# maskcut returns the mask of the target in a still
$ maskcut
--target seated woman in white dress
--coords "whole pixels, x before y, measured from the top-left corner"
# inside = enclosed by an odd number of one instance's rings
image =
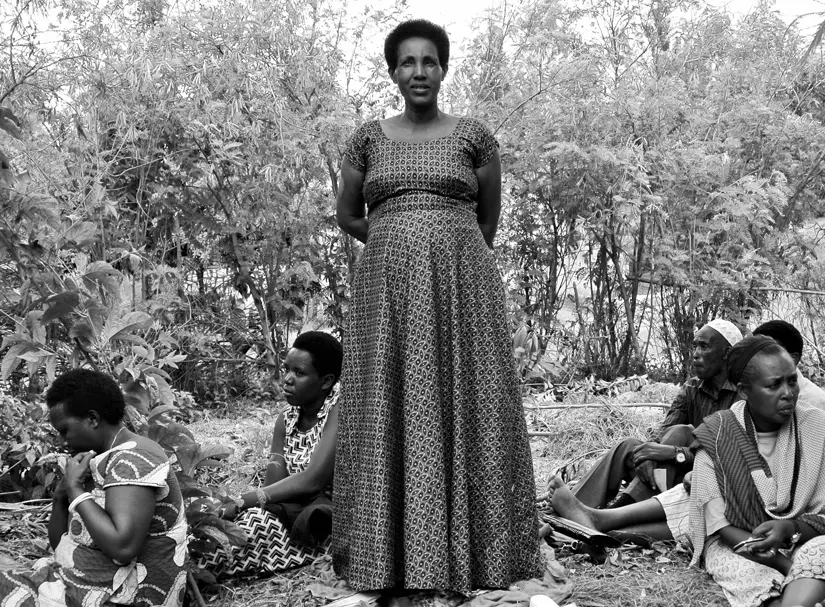
[[[219,576],[244,575],[263,575],[307,564],[325,552],[328,545],[332,516],[332,483],[338,423],[338,409],[330,395],[340,375],[343,355],[340,342],[329,334],[317,330],[299,334],[286,356],[283,390],[290,408],[279,415],[275,422],[270,455],[263,486],[240,495],[225,507],[223,517],[232,520],[246,531],[248,539],[244,546],[230,549],[230,554],[221,548],[199,562],[199,566],[208,568]]]
[[[596,510],[582,503],[565,486],[561,478],[557,477],[551,480],[547,493],[541,498],[550,501],[555,513],[620,539],[641,543],[651,540],[665,540],[674,539],[690,544],[689,518],[690,510],[689,485],[692,474],[688,473],[685,478],[687,487],[680,484],[647,500],[616,508]],[[782,320],[772,320],[759,325],[752,333],[773,338],[786,349],[797,366],[801,358],[804,344],[802,335],[792,324]],[[797,367],[797,382],[799,386],[798,402],[825,409],[825,392],[803,377]]]
[[[699,447],[694,464],[691,495],[690,528],[694,552],[693,565],[703,560],[706,569],[720,586],[732,607],[812,606],[825,601],[825,470],[825,412],[806,403],[798,403],[799,388],[794,360],[774,339],[759,334],[737,343],[728,355],[728,379],[737,386],[740,398],[731,408],[708,417],[695,433]],[[741,549],[736,546],[747,539],[753,541]]]

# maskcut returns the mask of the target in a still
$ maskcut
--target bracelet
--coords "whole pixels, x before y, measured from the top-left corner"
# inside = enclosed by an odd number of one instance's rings
[[[72,501],[68,507],[68,511],[71,513],[75,513],[78,505],[83,502],[95,498],[90,492],[84,492],[79,495]]]
[[[801,540],[802,534],[800,525],[798,520],[794,519],[791,519],[794,528],[794,532],[790,538],[788,542],[791,548],[792,548]]]
[[[268,502],[268,498],[263,488],[256,488],[256,493],[258,504],[260,508],[264,508]]]
[[[275,452],[271,452],[268,456],[268,461],[273,461],[273,458],[279,457],[283,460],[286,461],[285,457],[283,454]]]

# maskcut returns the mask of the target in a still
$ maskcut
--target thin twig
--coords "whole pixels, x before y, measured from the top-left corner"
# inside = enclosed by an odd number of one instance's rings
[[[0,502],[0,511],[28,512],[35,511],[47,511],[51,504],[31,505],[26,505],[22,503],[6,503]],[[45,501],[51,502],[51,500],[47,500]]]
[[[187,571],[187,580],[189,584],[192,594],[195,600],[199,607],[206,607],[206,603],[200,591],[196,581],[191,571]]]
[[[795,294],[816,295],[825,296],[825,291],[821,291],[778,287],[770,286],[751,286],[747,287],[743,286],[742,290],[770,292],[791,293]],[[659,281],[639,276],[627,276],[626,280],[635,280],[641,283],[660,286],[680,287],[684,285],[669,281]]]
[[[99,369],[97,365],[86,350],[83,347],[78,337],[74,338],[75,343],[80,350],[87,362],[95,371],[99,372]]]
[[[551,473],[551,477],[557,475],[568,466],[591,456],[592,455],[600,454],[604,453],[605,449],[595,449],[582,454],[578,455],[556,467]]]
[[[655,402],[647,402],[645,403],[616,403],[612,404],[602,403],[561,404],[551,405],[524,405],[525,409],[536,410],[557,410],[570,409],[593,408],[628,408],[647,407],[670,408],[673,403]]]

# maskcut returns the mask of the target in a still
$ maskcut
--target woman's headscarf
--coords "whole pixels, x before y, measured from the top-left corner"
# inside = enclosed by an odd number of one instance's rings
[[[746,368],[748,364],[759,352],[772,345],[779,345],[775,339],[764,335],[755,335],[746,338],[735,344],[728,353],[727,364],[727,376],[729,381],[735,385],[739,384]]]

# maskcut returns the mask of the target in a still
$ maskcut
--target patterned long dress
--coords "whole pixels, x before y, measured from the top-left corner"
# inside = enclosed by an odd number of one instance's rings
[[[105,508],[105,490],[110,487],[135,485],[154,488],[157,493],[155,508],[147,537],[137,558],[129,563],[119,565],[97,548],[80,515],[76,513],[70,515],[67,532],[63,536],[52,557],[37,561],[33,568],[25,570],[0,571],[0,604],[4,607],[33,607],[63,605],[67,607],[95,607],[118,605],[178,607],[182,604],[186,581],[187,541],[187,527],[181,492],[167,455],[159,445],[143,436],[117,446],[93,458],[90,464],[94,486],[91,492],[97,504]]]
[[[474,170],[490,162],[498,145],[490,132],[477,120],[460,118],[452,134],[416,144],[388,139],[377,120],[363,125],[356,132],[345,155],[354,168],[365,174],[363,190],[369,213],[369,237],[353,283],[353,298],[346,340],[340,399],[339,436],[334,482],[336,500],[332,546],[335,569],[357,590],[386,588],[433,589],[466,592],[475,588],[500,588],[540,573],[533,469],[505,310],[504,289],[492,255],[484,241],[476,219],[478,184]]]
[[[308,564],[327,552],[329,542],[327,537],[320,541],[314,541],[312,532],[306,529],[310,514],[331,517],[332,510],[331,493],[331,488],[303,504],[270,504],[264,509],[253,507],[242,512],[234,522],[247,533],[247,543],[240,547],[230,547],[231,555],[220,545],[213,553],[206,555],[197,563],[199,567],[208,569],[218,576],[250,576],[265,575]],[[321,440],[330,411],[336,400],[330,396],[317,416],[318,422],[306,431],[299,430],[300,409],[296,407],[289,408],[284,415],[285,433],[284,458],[288,475],[296,475],[308,467],[315,449]],[[295,536],[307,538],[307,542],[298,541]]]

